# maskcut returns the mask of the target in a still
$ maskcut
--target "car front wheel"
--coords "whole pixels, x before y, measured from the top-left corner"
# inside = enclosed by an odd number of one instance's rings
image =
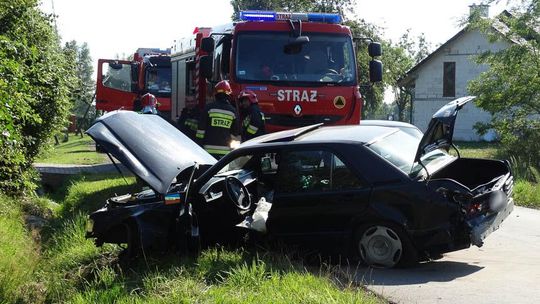
[[[393,225],[381,224],[376,224],[363,227],[358,230],[356,241],[356,246],[360,257],[364,263],[370,266],[384,268],[391,268],[397,266],[406,266],[410,265],[416,261],[416,257],[415,250],[409,240],[399,228]]]

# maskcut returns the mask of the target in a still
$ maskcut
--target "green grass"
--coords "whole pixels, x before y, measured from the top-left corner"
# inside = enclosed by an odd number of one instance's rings
[[[525,181],[517,181],[514,186],[514,198],[517,204],[521,206],[533,208],[540,209],[540,184],[536,183],[533,183]]]
[[[28,291],[30,287],[34,273],[40,260],[38,246],[34,241],[32,237],[32,232],[27,230],[24,224],[22,209],[19,200],[7,197],[0,194],[0,297],[0,302],[14,303],[18,301],[30,301],[29,295]]]
[[[60,204],[42,235],[41,243],[37,243],[24,228],[21,209],[31,210],[27,207],[13,208],[17,203],[0,195],[0,221],[8,220],[10,224],[0,223],[0,250],[11,253],[9,257],[4,254],[0,255],[0,301],[28,303],[299,303],[384,303],[384,300],[355,285],[350,275],[346,275],[338,266],[322,266],[314,271],[299,261],[292,261],[283,255],[269,252],[258,253],[240,249],[208,248],[197,257],[180,256],[172,253],[161,254],[149,253],[129,267],[121,266],[118,259],[120,250],[118,246],[110,245],[99,248],[84,237],[86,214],[102,206],[106,199],[116,193],[121,194],[132,191],[136,186],[134,178],[126,179],[115,176],[77,176],[53,196],[60,200]],[[39,206],[49,206],[49,201],[40,199]],[[4,275],[6,268],[10,276]]]
[[[455,142],[455,144],[458,148],[462,157],[472,158],[476,158],[495,159],[499,157],[498,148],[499,144],[495,142]]]
[[[80,136],[72,134],[69,138],[69,141],[60,143],[59,145],[53,146],[36,159],[36,162],[41,163],[66,164],[72,164],[87,165],[100,164],[106,162],[107,156],[104,154],[97,153],[93,144],[93,140],[89,136],[85,135],[82,139]]]

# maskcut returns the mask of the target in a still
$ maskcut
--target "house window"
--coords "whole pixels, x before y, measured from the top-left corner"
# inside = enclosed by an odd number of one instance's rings
[[[455,62],[444,62],[443,81],[443,97],[455,97],[455,86],[456,80],[455,82],[456,69]]]

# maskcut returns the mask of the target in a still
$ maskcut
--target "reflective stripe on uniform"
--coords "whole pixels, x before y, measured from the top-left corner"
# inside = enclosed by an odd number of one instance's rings
[[[213,127],[218,127],[228,129],[230,129],[235,116],[233,112],[227,110],[215,109],[211,109],[208,113],[208,114],[210,118],[210,125]]]
[[[212,117],[212,114],[217,113],[228,115],[234,119],[235,117],[236,119],[236,114],[233,112],[228,110],[220,109],[211,109],[207,111],[210,117]]]
[[[250,135],[254,135],[258,130],[258,127],[252,126],[254,125],[249,125],[249,127],[247,129],[247,133],[252,134]]]
[[[197,119],[188,119],[185,121],[185,125],[190,129],[194,131],[197,131],[198,125],[198,123]]]
[[[206,145],[205,145],[204,144],[204,148],[208,153],[213,154],[224,155],[231,151],[231,148],[227,146]]]
[[[196,138],[203,139],[205,136],[205,130],[197,130]]]

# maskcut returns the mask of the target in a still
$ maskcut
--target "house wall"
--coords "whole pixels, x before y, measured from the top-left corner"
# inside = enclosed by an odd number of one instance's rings
[[[434,56],[415,71],[415,96],[413,104],[413,124],[425,131],[432,116],[438,109],[448,102],[456,98],[469,95],[467,88],[469,81],[475,78],[489,67],[483,65],[479,65],[474,62],[474,56],[488,50],[496,51],[509,47],[508,42],[500,42],[490,43],[482,32],[472,30],[461,34],[438,51]],[[460,111],[456,124],[454,136],[455,140],[474,141],[482,140],[473,128],[475,122],[486,122],[490,120],[490,114],[480,109],[471,102]],[[456,62],[456,80],[455,97],[443,97],[443,68],[444,62]]]

